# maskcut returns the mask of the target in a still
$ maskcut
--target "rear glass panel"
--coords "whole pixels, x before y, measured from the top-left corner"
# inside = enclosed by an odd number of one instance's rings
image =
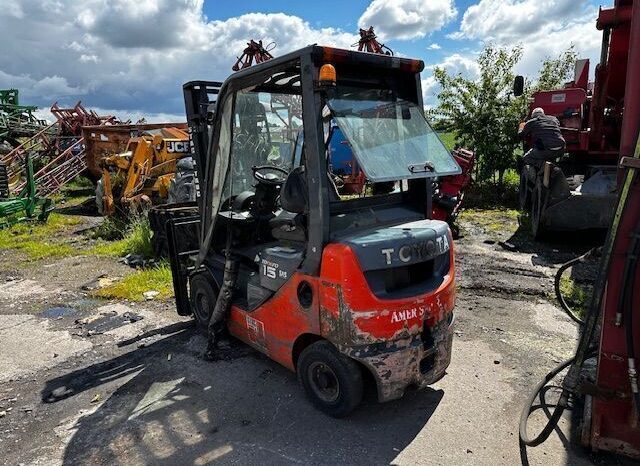
[[[414,103],[401,98],[393,91],[384,89],[369,89],[339,86],[327,103],[337,124],[346,137],[358,163],[369,181],[376,182],[459,174],[462,170],[428,123],[421,108]]]

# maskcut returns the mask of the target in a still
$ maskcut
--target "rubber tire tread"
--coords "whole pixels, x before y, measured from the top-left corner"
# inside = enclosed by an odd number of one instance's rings
[[[298,359],[297,370],[298,379],[308,398],[317,409],[332,417],[341,418],[352,412],[360,403],[363,397],[363,380],[360,366],[352,359],[339,353],[329,341],[318,341],[305,348]],[[336,403],[326,403],[317,397],[310,386],[306,376],[308,366],[315,361],[320,361],[332,368],[338,378],[341,394]]]
[[[210,316],[217,299],[218,295],[211,281],[205,273],[199,273],[191,277],[189,282],[190,300],[193,316],[199,330],[206,335],[208,330],[209,319],[207,317],[206,321],[201,319],[197,312],[195,312],[196,307],[194,290],[201,287],[208,296],[208,298],[211,308],[208,316]]]

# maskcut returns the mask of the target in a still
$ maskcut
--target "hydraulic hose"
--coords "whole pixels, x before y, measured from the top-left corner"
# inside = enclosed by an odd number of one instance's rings
[[[580,325],[584,325],[584,320],[578,317],[573,309],[567,303],[560,289],[561,279],[566,270],[574,265],[591,257],[599,248],[593,248],[587,252],[563,264],[558,270],[555,276],[554,282],[554,286],[556,297],[561,307],[571,319]]]
[[[527,401],[521,414],[519,426],[519,432],[520,442],[527,446],[534,447],[544,442],[550,435],[556,427],[562,415],[568,404],[569,396],[569,392],[563,389],[559,400],[550,418],[540,434],[533,438],[529,438],[527,431],[528,420],[530,415],[534,410],[533,406],[536,399],[544,387],[563,370],[570,366],[575,360],[575,355],[574,357],[560,364],[545,376],[538,384],[532,392]]]
[[[636,170],[628,170],[625,175],[624,181],[621,187],[617,207],[602,250],[601,264],[595,284],[588,311],[582,326],[582,331],[575,356],[556,367],[537,385],[528,399],[520,419],[519,434],[521,444],[528,446],[537,446],[546,440],[557,425],[563,412],[567,407],[570,394],[576,390],[580,377],[580,372],[585,360],[589,358],[593,351],[592,343],[599,318],[615,242],[617,237],[621,219],[626,209],[630,189],[636,178]],[[536,398],[547,383],[568,366],[569,370],[562,383],[563,390],[557,405],[547,424],[539,435],[534,438],[529,438],[527,434],[527,425],[529,416],[533,409],[533,404]],[[635,370],[635,359],[629,363],[630,369],[630,376]],[[631,322],[627,321],[627,332],[632,332]],[[635,396],[636,406],[640,407],[640,396]],[[634,281],[630,281],[632,288]],[[627,341],[627,345],[634,343]],[[633,353],[629,353],[631,358]]]
[[[618,309],[621,309],[624,316],[622,321],[620,311],[616,316],[616,325],[624,325],[625,329],[625,337],[627,349],[628,371],[629,381],[635,404],[636,412],[640,414],[640,392],[638,386],[638,381],[635,360],[635,345],[633,331],[633,319],[634,285],[636,279],[638,268],[638,254],[640,254],[640,223],[631,238],[629,249],[627,253],[623,277],[623,288],[620,297]]]

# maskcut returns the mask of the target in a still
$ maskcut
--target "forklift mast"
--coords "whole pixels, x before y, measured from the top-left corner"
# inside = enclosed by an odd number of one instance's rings
[[[190,152],[195,162],[197,174],[196,181],[196,198],[200,208],[200,190],[198,180],[203,180],[206,172],[206,167],[207,159],[201,155],[207,153],[210,135],[211,125],[213,121],[217,97],[223,83],[212,81],[190,81],[183,85],[183,92],[185,104],[185,109],[190,137]]]

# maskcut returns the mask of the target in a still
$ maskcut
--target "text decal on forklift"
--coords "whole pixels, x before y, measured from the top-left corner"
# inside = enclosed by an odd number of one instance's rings
[[[437,254],[441,254],[448,251],[450,247],[447,236],[436,237],[435,241],[429,240],[402,246],[398,248],[386,248],[381,250],[381,254],[385,255],[386,264],[391,265],[395,256],[401,261],[399,262],[408,263],[414,261],[423,261]]]
[[[391,323],[406,321],[417,318],[421,318],[424,316],[428,309],[426,306],[418,306],[406,310],[394,311],[391,318]]]

